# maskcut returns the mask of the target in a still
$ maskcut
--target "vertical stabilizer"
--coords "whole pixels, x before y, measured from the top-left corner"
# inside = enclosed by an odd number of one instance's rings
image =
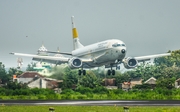
[[[71,17],[72,25],[72,30],[73,42],[74,50],[79,48],[84,47],[79,41],[78,34],[78,32],[75,26],[74,20],[74,16]]]

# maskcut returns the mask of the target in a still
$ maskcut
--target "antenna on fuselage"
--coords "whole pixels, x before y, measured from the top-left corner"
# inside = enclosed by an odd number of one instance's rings
[[[74,50],[79,48],[84,47],[79,41],[78,34],[78,32],[75,26],[74,20],[74,16],[71,17],[72,27],[72,32],[73,40],[73,44]]]

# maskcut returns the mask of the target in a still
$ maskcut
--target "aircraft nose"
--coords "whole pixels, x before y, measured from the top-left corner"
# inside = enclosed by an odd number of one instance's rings
[[[122,49],[121,52],[122,53],[124,54],[126,51],[125,49]]]

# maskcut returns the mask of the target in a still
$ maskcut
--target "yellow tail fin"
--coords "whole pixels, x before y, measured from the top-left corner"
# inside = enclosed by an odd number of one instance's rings
[[[75,26],[74,20],[74,16],[71,17],[72,25],[72,34],[73,38],[74,50],[79,48],[84,47],[79,41],[78,34],[78,32]]]

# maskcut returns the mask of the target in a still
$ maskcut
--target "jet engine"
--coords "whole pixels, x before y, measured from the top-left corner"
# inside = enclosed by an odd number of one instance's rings
[[[129,57],[127,58],[125,58],[123,62],[125,68],[128,69],[135,68],[137,66],[138,62],[136,59]]]
[[[78,58],[71,58],[70,60],[69,58],[68,65],[71,69],[80,68],[82,65],[82,61]]]

